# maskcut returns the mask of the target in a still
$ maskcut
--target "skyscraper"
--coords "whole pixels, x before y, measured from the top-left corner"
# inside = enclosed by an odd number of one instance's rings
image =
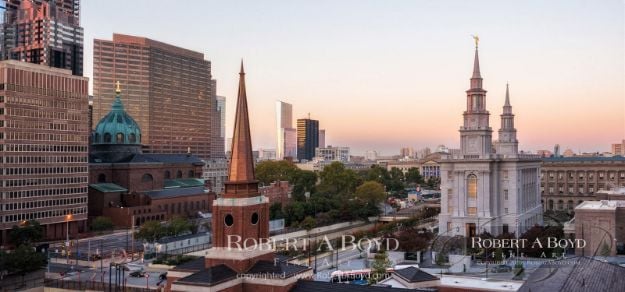
[[[212,158],[225,158],[225,144],[224,137],[222,134],[222,129],[223,121],[225,114],[225,100],[221,100],[221,107],[216,93],[217,81],[213,79],[211,82],[211,103],[212,101],[211,112],[212,110],[211,117],[212,118],[211,125],[212,126],[211,133],[212,136],[211,141],[211,148],[212,146],[211,154]]]
[[[297,156],[298,160],[311,160],[315,155],[315,150],[319,145],[319,121],[308,118],[306,119],[297,119]]]
[[[542,212],[539,179],[541,162],[539,157],[534,155],[519,154],[517,148],[516,132],[514,125],[508,90],[507,89],[499,133],[499,140],[495,145],[496,153],[492,148],[492,130],[489,124],[489,113],[486,109],[486,92],[483,88],[476,41],[473,73],[470,83],[470,89],[466,91],[467,97],[467,110],[463,113],[464,123],[460,128],[461,152],[441,160],[440,168],[441,182],[441,212],[439,216],[439,226],[440,234],[450,236],[460,235],[470,237],[485,231],[494,235],[511,232],[519,235],[533,225],[542,223]]]
[[[125,88],[127,112],[135,118],[142,130],[144,149],[144,153],[186,153],[188,149],[203,160],[210,159],[215,151],[212,145],[219,142],[215,140],[218,135],[212,135],[216,104],[211,75],[211,62],[204,59],[204,54],[146,38],[117,34],[113,34],[113,41],[94,39],[93,120],[99,120],[107,114],[114,97],[112,92],[116,81],[120,81]]]
[[[6,8],[2,30],[3,39],[1,45],[2,59],[11,59],[71,70],[73,75],[83,76],[83,29],[80,25],[80,0],[5,0]]]
[[[319,132],[319,140],[318,147],[325,148],[326,146],[326,130],[324,129],[320,129]]]
[[[59,69],[41,65],[10,60],[0,62],[0,162],[3,170],[0,174],[0,204],[2,209],[0,224],[0,242],[6,243],[8,230],[26,220],[36,220],[44,226],[44,237],[48,239],[65,239],[68,225],[70,234],[84,231],[87,218],[88,157],[88,79],[84,77],[74,76],[70,70]]]
[[[217,103],[217,110],[219,113],[220,118],[219,131],[219,135],[221,139],[221,143],[225,146],[225,127],[226,107],[226,97],[222,96],[218,96],[216,97]]]
[[[277,136],[276,155],[276,159],[281,160],[288,157],[295,158],[297,154],[296,130],[293,128],[292,109],[292,105],[281,101],[276,101],[276,126]]]

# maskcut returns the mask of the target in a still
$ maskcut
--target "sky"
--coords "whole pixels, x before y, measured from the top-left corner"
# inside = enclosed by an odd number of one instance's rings
[[[472,68],[474,49],[473,34],[479,35],[480,63],[494,140],[499,127],[506,82],[510,83],[510,94],[521,150],[553,149],[555,144],[578,151],[610,151],[610,144],[625,139],[625,5],[623,0],[486,1],[320,0],[246,1],[82,0],[81,22],[85,32],[85,76],[92,77],[93,38],[111,39],[113,32],[147,37],[203,53],[212,62],[212,77],[218,80],[217,93],[227,98],[226,133],[231,137],[237,91],[239,62],[244,59],[253,144],[255,148],[275,148],[275,101],[280,100],[293,104],[294,119],[309,116],[320,121],[320,127],[326,129],[326,144],[350,147],[355,155],[371,149],[387,155],[399,153],[401,147],[435,147],[441,143],[453,149],[459,147],[459,134]]]

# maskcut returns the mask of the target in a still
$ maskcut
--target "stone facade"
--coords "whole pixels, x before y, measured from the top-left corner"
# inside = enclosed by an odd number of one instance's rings
[[[625,187],[625,157],[615,156],[613,157],[560,157],[544,158],[541,170],[541,186],[542,202],[544,210],[565,211],[572,211],[578,205],[584,201],[589,200],[597,200],[596,196],[597,192],[613,190],[617,188]]]
[[[621,200],[609,201],[605,200],[599,201],[585,201],[575,208],[575,238],[584,240],[587,245],[583,248],[576,248],[576,256],[612,256],[616,255],[618,249],[623,250],[625,242],[625,201]]]
[[[440,162],[441,185],[441,212],[439,216],[439,232],[448,236],[459,235],[470,237],[485,231],[495,235],[507,232],[515,232],[519,234],[535,224],[542,224],[542,209],[540,205],[539,178],[540,164],[538,157],[519,154],[517,150],[516,130],[514,126],[512,110],[509,99],[509,93],[506,89],[506,99],[503,109],[501,129],[499,131],[499,140],[492,145],[492,130],[489,124],[489,113],[486,109],[486,91],[482,87],[482,80],[479,64],[478,52],[476,46],[473,74],[470,88],[467,92],[467,108],[463,115],[464,124],[460,127],[461,145],[461,154],[445,156]]]

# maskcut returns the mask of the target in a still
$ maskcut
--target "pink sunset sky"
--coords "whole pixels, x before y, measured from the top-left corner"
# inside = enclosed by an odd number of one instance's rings
[[[81,18],[85,31],[85,74],[91,78],[93,38],[111,39],[113,32],[143,36],[202,52],[212,63],[213,76],[218,80],[218,94],[227,97],[227,134],[231,134],[236,98],[239,60],[244,58],[254,148],[275,148],[275,100],[281,100],[293,104],[295,118],[305,117],[309,112],[326,131],[328,145],[350,146],[355,155],[372,149],[387,155],[398,153],[400,147],[436,147],[439,143],[455,149],[459,144],[458,128],[461,123],[473,60],[473,33],[480,36],[480,63],[495,140],[504,98],[506,81],[510,83],[511,98],[521,150],[552,149],[554,144],[577,151],[609,151],[610,144],[625,139],[625,43],[624,2],[619,0],[501,1],[361,1],[185,1],[183,5],[173,5],[172,1],[148,0],[83,1]]]

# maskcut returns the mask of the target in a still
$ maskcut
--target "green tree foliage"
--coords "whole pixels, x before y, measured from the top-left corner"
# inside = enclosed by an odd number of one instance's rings
[[[313,192],[317,181],[317,175],[315,172],[302,170],[298,168],[291,162],[284,160],[279,161],[263,161],[258,163],[256,167],[256,178],[262,183],[266,185],[276,181],[288,181],[293,187],[293,196],[295,200],[302,201],[304,200],[306,192]]]
[[[369,279],[369,284],[375,284],[387,277],[387,270],[391,265],[391,263],[386,252],[387,251],[379,251],[374,257],[374,261],[372,262],[371,271],[371,275]]]
[[[316,173],[312,171],[309,171],[297,169],[298,170],[294,172],[293,176],[289,182],[293,185],[293,196],[295,200],[304,201],[306,192],[312,193],[314,192],[318,177]]]
[[[164,237],[167,233],[167,228],[159,222],[155,221],[146,221],[140,228],[136,233],[135,236],[137,239],[141,239],[151,243],[153,243]]]
[[[366,202],[370,202],[374,204],[378,204],[382,202],[386,199],[386,194],[384,190],[384,186],[376,181],[366,181],[361,185],[356,188],[355,195],[356,199]]]
[[[394,192],[398,192],[403,191],[404,187],[404,181],[405,179],[404,174],[399,168],[395,167],[392,167],[389,173],[390,177],[390,181],[388,182],[387,189],[390,191]]]
[[[301,227],[306,230],[309,231],[314,228],[316,227],[316,221],[313,217],[309,216],[308,216],[300,223],[300,227]]]
[[[319,193],[320,192],[336,196],[347,197],[353,193],[361,181],[360,177],[353,170],[347,169],[341,162],[334,162],[324,168],[320,173],[320,183],[318,186]]]
[[[419,184],[419,185],[424,183],[422,175],[420,173],[419,168],[413,167],[411,168],[409,168],[405,176],[406,182],[408,183],[415,184]]]
[[[25,244],[30,244],[34,242],[40,241],[43,237],[43,228],[38,221],[31,220],[23,223],[19,226],[13,226],[10,232],[9,236],[9,240],[14,246],[18,246]]]
[[[425,183],[426,187],[429,189],[439,189],[440,187],[440,178],[433,177],[429,177]]]
[[[92,231],[102,231],[109,230],[113,229],[114,225],[112,220],[110,218],[102,216],[98,216],[92,221],[90,226]]]
[[[0,258],[3,258],[0,261],[3,265],[2,268],[6,269],[10,273],[14,273],[24,275],[29,272],[37,270],[41,268],[47,264],[46,257],[43,253],[36,252],[34,248],[28,244],[22,244],[16,249],[9,253],[4,252],[0,253]]]
[[[367,181],[376,181],[386,186],[389,182],[391,178],[389,173],[386,168],[382,167],[378,165],[372,165],[371,168],[365,171],[360,173],[362,180]]]
[[[168,221],[166,229],[168,235],[175,236],[182,235],[184,234],[192,231],[192,225],[189,221],[188,219],[177,216]]]
[[[282,210],[282,204],[280,203],[273,203],[270,207],[269,209],[270,213],[270,220],[280,219],[284,218],[284,214]]]

